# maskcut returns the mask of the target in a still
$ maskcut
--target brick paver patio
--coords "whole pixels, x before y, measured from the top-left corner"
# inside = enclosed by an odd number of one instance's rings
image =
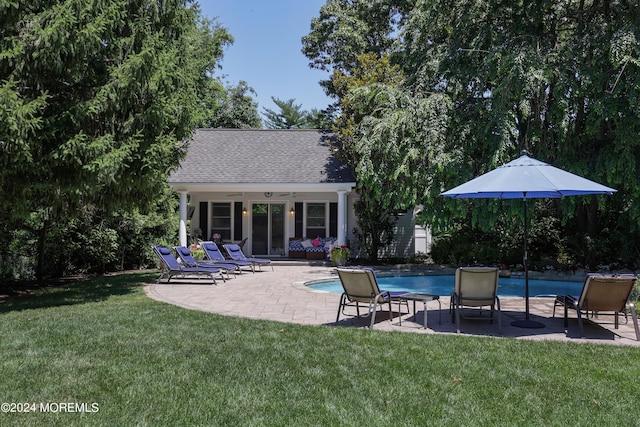
[[[328,266],[299,263],[293,265],[275,262],[274,272],[269,267],[253,274],[245,272],[226,281],[218,280],[216,286],[205,280],[173,281],[169,284],[155,283],[146,285],[147,295],[154,299],[186,308],[224,315],[310,325],[334,325],[340,297],[337,293],[315,291],[306,287],[304,282],[329,278],[338,279],[334,269]],[[542,322],[546,327],[538,329],[524,329],[511,326],[512,321],[524,318],[524,298],[501,298],[502,316],[502,334],[498,333],[497,324],[481,321],[461,320],[461,335],[512,337],[516,339],[549,340],[640,346],[636,340],[632,321],[625,325],[623,317],[619,329],[614,329],[612,316],[602,316],[597,322],[585,321],[585,338],[580,338],[574,312],[570,320],[568,334],[564,330],[561,310],[552,318],[553,298],[530,298],[530,319]],[[423,329],[423,303],[415,304],[418,312],[415,319],[412,313],[402,315],[402,326],[397,315],[390,322],[386,311],[377,315],[375,330],[396,331],[427,334],[440,333],[457,333],[449,312],[449,297],[441,297],[442,313],[438,312],[438,302],[428,302],[428,329]],[[370,323],[365,319],[341,316],[339,326],[364,327]],[[442,324],[438,323],[439,314],[442,314]]]

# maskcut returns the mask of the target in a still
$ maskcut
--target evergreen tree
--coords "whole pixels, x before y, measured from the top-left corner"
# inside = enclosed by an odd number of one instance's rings
[[[270,109],[264,108],[263,113],[265,117],[265,126],[270,129],[287,129],[306,128],[308,124],[308,113],[302,109],[302,104],[294,104],[295,99],[290,99],[285,101],[272,97],[272,101],[279,107],[280,111],[278,112]]]
[[[0,2],[0,116],[0,187],[4,190],[0,202],[0,227],[3,231],[23,229],[38,235],[38,277],[42,275],[50,228],[82,215],[84,207],[91,206],[108,211],[135,209],[146,211],[162,193],[169,172],[177,166],[186,149],[183,143],[204,115],[200,101],[224,48],[232,40],[226,30],[201,18],[199,8],[192,1],[124,0],[71,0],[55,2],[17,0]]]

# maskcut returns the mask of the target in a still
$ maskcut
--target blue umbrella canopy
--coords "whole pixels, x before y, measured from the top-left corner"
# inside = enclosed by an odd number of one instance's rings
[[[530,157],[524,152],[522,156],[491,171],[473,179],[441,194],[453,198],[496,198],[500,199],[529,198],[560,198],[566,196],[597,194],[613,194],[616,190],[555,167]]]
[[[511,322],[514,326],[526,328],[539,328],[544,326],[541,322],[530,321],[529,314],[528,252],[527,248],[526,203],[527,198],[560,198],[566,196],[601,194],[613,194],[616,190],[597,183],[532,158],[524,151],[520,157],[495,169],[443,193],[440,195],[455,198],[480,198],[523,199],[524,221],[524,253],[523,262],[525,274],[525,289],[526,315],[525,320]]]

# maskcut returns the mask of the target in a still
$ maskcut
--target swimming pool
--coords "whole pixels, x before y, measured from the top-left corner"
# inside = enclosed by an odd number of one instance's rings
[[[391,291],[402,291],[433,294],[443,296],[450,296],[454,288],[454,275],[418,275],[396,276],[384,276],[378,275],[377,279],[381,289]],[[579,295],[583,286],[583,282],[579,282],[547,280],[535,280],[529,279],[529,297],[564,295]],[[521,278],[506,278],[500,277],[498,283],[498,295],[502,297],[524,297],[525,291],[525,280]],[[309,287],[315,290],[342,293],[343,289],[339,280],[310,283]]]

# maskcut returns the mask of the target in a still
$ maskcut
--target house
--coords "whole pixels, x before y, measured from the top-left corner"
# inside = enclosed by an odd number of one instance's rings
[[[357,223],[353,208],[357,195],[354,190],[356,185],[352,172],[333,155],[331,143],[333,136],[330,132],[315,130],[209,129],[198,129],[189,142],[188,153],[178,169],[171,174],[168,182],[180,195],[180,245],[187,245],[189,236],[209,240],[215,235],[227,242],[238,242],[246,239],[245,252],[253,255],[274,257],[289,256],[288,239],[296,237],[335,237],[340,245],[353,240],[353,229]],[[412,214],[407,216],[406,224],[399,224],[402,236],[396,249],[405,254],[415,250]]]

